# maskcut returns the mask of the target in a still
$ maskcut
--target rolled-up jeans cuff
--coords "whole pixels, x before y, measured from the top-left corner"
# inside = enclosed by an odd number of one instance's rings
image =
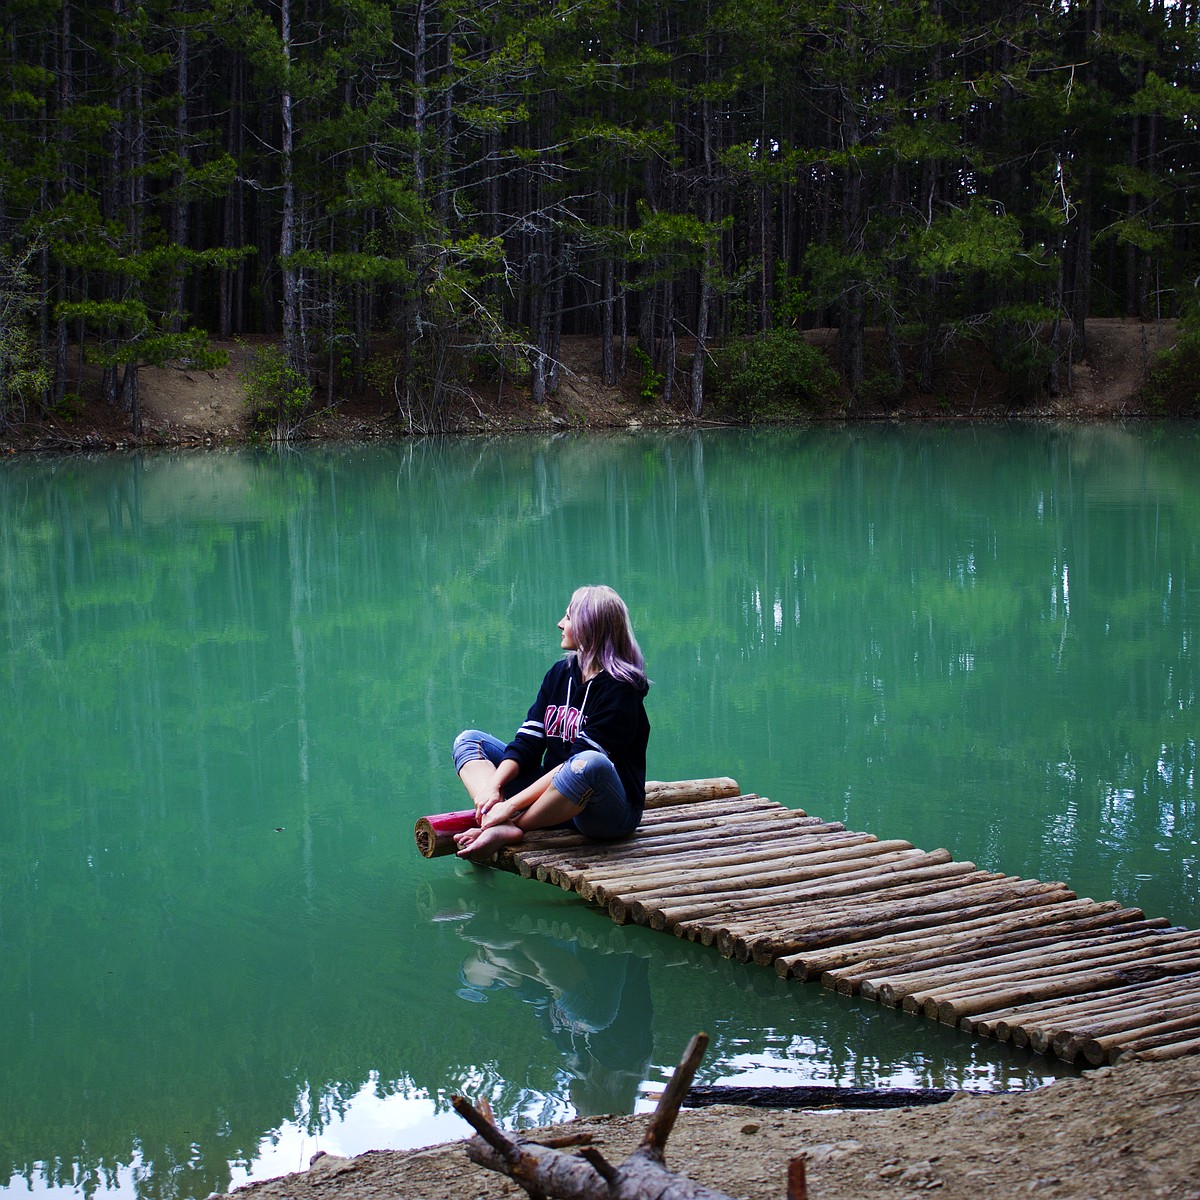
[[[497,767],[503,759],[507,744],[487,732],[473,729],[463,731],[457,736],[453,744],[453,759],[456,772],[459,772],[466,763],[472,761],[487,761]]]

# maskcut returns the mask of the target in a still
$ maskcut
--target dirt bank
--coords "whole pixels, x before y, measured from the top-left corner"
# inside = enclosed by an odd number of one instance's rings
[[[668,1145],[667,1160],[672,1169],[746,1200],[784,1200],[787,1162],[801,1151],[807,1155],[808,1195],[814,1200],[896,1200],[935,1191],[940,1200],[977,1200],[981,1197],[1039,1196],[1052,1200],[1110,1200],[1115,1197],[1200,1200],[1200,1056],[1163,1063],[1126,1063],[1015,1096],[959,1096],[944,1104],[887,1111],[783,1111],[725,1107],[684,1111]],[[512,1182],[470,1163],[460,1142],[410,1152],[376,1151],[351,1159],[320,1156],[308,1171],[239,1189],[241,1200],[337,1200],[495,1198],[524,1195]],[[620,1163],[634,1147],[648,1120],[647,1116],[579,1120],[555,1131],[588,1131],[609,1161]]]
[[[996,418],[1109,419],[1140,416],[1136,396],[1156,352],[1174,343],[1175,322],[1147,323],[1121,319],[1094,319],[1088,323],[1088,358],[1076,364],[1061,396],[1015,400],[1007,381],[998,374],[985,347],[968,341],[946,349],[935,394],[923,396],[912,387],[885,406],[864,401],[830,411],[829,417],[908,419]],[[129,415],[102,403],[94,370],[81,368],[79,398],[70,409],[44,422],[12,425],[0,435],[0,447],[60,451],[176,445],[235,444],[245,441],[249,433],[241,371],[261,341],[251,340],[219,344],[229,355],[229,365],[216,371],[145,367],[140,372],[144,429],[141,438],[132,434]],[[563,339],[561,381],[556,395],[546,405],[533,405],[526,389],[476,379],[474,393],[464,393],[438,413],[443,432],[476,433],[528,430],[652,428],[693,422],[677,393],[672,402],[641,399],[638,370],[630,368],[617,388],[602,384],[599,340],[583,336]],[[312,418],[301,431],[304,437],[351,440],[402,435],[412,430],[389,395],[340,402],[334,411]],[[834,332],[817,330],[806,335],[833,354]]]

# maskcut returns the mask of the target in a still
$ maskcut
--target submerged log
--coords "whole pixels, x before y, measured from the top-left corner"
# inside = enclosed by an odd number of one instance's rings
[[[573,1155],[517,1135],[506,1136],[482,1113],[459,1095],[451,1100],[457,1111],[479,1134],[465,1145],[471,1161],[510,1177],[532,1197],[556,1197],[562,1200],[733,1200],[729,1195],[668,1170],[664,1160],[665,1146],[707,1044],[707,1034],[695,1035],[663,1094],[640,1145],[620,1167],[610,1164],[597,1149],[588,1147]]]
[[[992,1092],[965,1092],[942,1088],[859,1088],[835,1085],[802,1085],[749,1087],[711,1085],[690,1088],[684,1102],[686,1107],[696,1108],[719,1105],[730,1105],[771,1108],[809,1108],[832,1107],[848,1109],[885,1109],[941,1103],[963,1094],[988,1095],[999,1094]]]

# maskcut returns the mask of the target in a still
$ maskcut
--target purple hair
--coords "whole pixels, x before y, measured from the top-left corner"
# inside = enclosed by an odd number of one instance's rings
[[[568,606],[580,666],[585,674],[603,669],[614,677],[644,689],[649,687],[642,652],[633,633],[627,606],[615,590],[603,585],[591,585],[576,589]]]

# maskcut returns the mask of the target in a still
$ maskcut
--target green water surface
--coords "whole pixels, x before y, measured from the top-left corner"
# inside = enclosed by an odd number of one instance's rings
[[[700,1081],[1027,1087],[1071,1068],[718,957],[715,951],[611,921],[559,890],[414,852],[415,818],[463,806],[447,748],[463,726],[512,735],[558,647],[557,618],[578,583],[609,582],[627,598],[649,663],[652,778],[733,775],[744,788],[824,817],[1013,874],[1065,880],[1078,891],[1200,927],[1195,771],[1200,597],[1200,434],[1195,426],[874,428],[455,442],[10,461],[0,465],[0,1182],[16,1193],[188,1198],[306,1165],[311,1154],[428,1144],[468,1133],[447,1102],[453,1091],[487,1095],[505,1124],[646,1107],[696,1029],[713,1036]]]

